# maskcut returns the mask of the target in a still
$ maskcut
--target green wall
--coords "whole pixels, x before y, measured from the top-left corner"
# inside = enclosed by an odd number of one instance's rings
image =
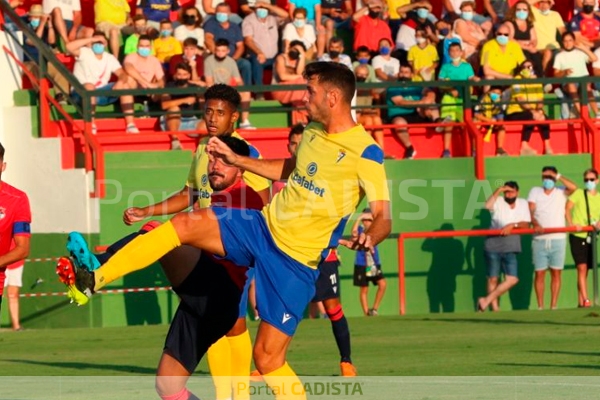
[[[487,158],[486,163],[487,181],[475,181],[472,158],[431,160],[386,161],[392,203],[393,233],[419,231],[478,229],[489,228],[490,214],[482,209],[485,199],[497,185],[507,180],[517,180],[521,187],[521,197],[527,198],[529,189],[540,182],[540,172],[543,165],[556,165],[562,174],[579,183],[582,171],[590,165],[590,155],[567,155],[563,156]],[[442,239],[412,239],[405,242],[406,278],[406,310],[409,314],[435,312],[472,311],[476,298],[485,294],[486,281],[482,237],[466,238],[459,237]],[[107,153],[107,197],[101,201],[101,234],[88,237],[92,244],[109,244],[133,230],[122,223],[122,211],[129,206],[139,206],[158,201],[184,186],[192,152]],[[26,327],[103,326],[119,326],[130,324],[169,323],[178,302],[172,292],[160,291],[149,293],[109,294],[95,297],[88,307],[75,307],[58,297],[21,298],[23,320]],[[519,258],[519,283],[501,302],[501,309],[535,309],[535,296],[532,289],[533,266],[531,262],[530,237],[523,237],[523,252]],[[388,239],[380,245],[383,269],[388,285],[386,295],[379,310],[381,314],[399,314],[397,239]],[[24,292],[59,292],[65,289],[55,278],[53,262],[27,264],[24,276]],[[346,315],[361,315],[357,289],[352,284],[354,253],[341,248],[341,294]],[[108,289],[139,287],[168,286],[159,266],[155,265],[113,283]],[[55,257],[63,253],[65,235],[34,235],[31,257]],[[567,308],[576,307],[575,270],[568,250],[559,307]],[[1,320],[7,324],[5,301]],[[369,293],[372,300],[376,288],[371,286]],[[32,288],[38,277],[44,282]]]

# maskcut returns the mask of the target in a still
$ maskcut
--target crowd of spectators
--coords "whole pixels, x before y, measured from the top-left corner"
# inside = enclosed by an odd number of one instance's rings
[[[239,0],[238,12],[233,12],[229,3],[212,0],[197,0],[195,4],[179,7],[177,0],[141,0],[133,14],[126,0],[95,0],[95,28],[83,27],[79,0],[43,0],[42,7],[34,6],[24,18],[34,32],[57,52],[66,52],[76,57],[75,75],[87,89],[106,87],[111,74],[117,76],[112,88],[155,88],[167,86],[210,86],[216,83],[247,86],[269,83],[284,85],[302,84],[305,64],[317,60],[339,62],[354,70],[359,82],[375,82],[516,79],[512,86],[485,86],[475,95],[481,96],[475,115],[490,130],[498,133],[497,155],[505,155],[503,120],[541,122],[523,126],[521,154],[527,155],[536,153],[528,143],[534,128],[539,129],[545,144],[544,153],[552,153],[543,100],[544,94],[554,90],[559,97],[570,97],[574,116],[580,111],[578,84],[569,83],[556,87],[525,83],[527,79],[538,77],[580,77],[600,74],[600,18],[596,0],[576,0],[573,16],[569,21],[553,9],[556,0],[481,0],[481,4],[470,0],[442,0],[442,15],[434,15],[432,0],[290,0],[283,8],[278,0]],[[390,89],[360,90],[356,95],[357,119],[368,127],[387,123],[398,125],[394,130],[401,143],[406,147],[405,158],[413,158],[416,153],[405,124],[442,122],[436,130],[444,134],[443,157],[451,157],[452,123],[462,122],[464,92],[438,84],[436,89],[390,84]],[[169,113],[162,121],[165,129],[197,129],[202,122],[183,120],[179,112],[183,105],[195,110],[200,99],[187,96],[177,100],[152,96],[132,99],[126,96],[120,99],[126,118],[126,133],[137,133],[137,128],[130,118],[133,101],[156,102]],[[263,98],[263,92],[244,93],[240,128],[253,129],[248,111],[251,100]],[[273,97],[283,104],[297,106],[302,102],[302,90],[274,92]],[[294,106],[293,122],[306,122],[306,116]],[[375,128],[371,131],[378,142],[383,145],[382,130]],[[593,101],[590,108],[596,117],[600,115]],[[112,102],[118,99],[108,98],[94,103]],[[499,102],[513,102],[507,106],[493,106]],[[16,0],[10,4],[17,8],[22,0]]]

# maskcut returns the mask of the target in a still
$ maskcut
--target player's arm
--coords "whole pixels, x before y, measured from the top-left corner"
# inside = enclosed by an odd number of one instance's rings
[[[164,200],[158,203],[144,207],[132,207],[125,210],[123,216],[123,221],[126,225],[130,225],[134,223],[150,217],[157,216],[174,214],[182,211],[193,205],[197,199],[197,195],[192,188],[186,185],[183,189]]]
[[[287,179],[295,167],[296,163],[295,158],[283,159],[275,159],[271,160],[259,159],[237,155],[226,145],[221,140],[216,137],[211,137],[207,145],[207,150],[210,156],[220,158],[225,162],[245,170],[273,181],[278,180]]]
[[[3,268],[9,265],[18,261],[24,260],[29,254],[30,248],[30,235],[16,235],[14,237],[15,247],[7,253],[1,256],[0,257],[0,268]]]

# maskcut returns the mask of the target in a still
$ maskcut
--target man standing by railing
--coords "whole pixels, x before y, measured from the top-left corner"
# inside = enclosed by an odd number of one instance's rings
[[[535,271],[535,281],[534,286],[539,310],[544,308],[545,273],[550,268],[551,276],[551,309],[556,309],[561,283],[561,273],[564,268],[564,263],[566,247],[566,233],[560,233],[542,234],[545,228],[565,228],[565,210],[567,197],[577,189],[576,183],[559,174],[555,166],[545,166],[542,170],[542,187],[534,187],[529,191],[528,200],[532,224],[537,234],[533,237],[532,248],[532,254]],[[561,182],[565,187],[556,187],[557,182]]]
[[[517,254],[521,252],[521,235],[513,235],[511,230],[529,228],[531,218],[526,200],[518,197],[519,193],[519,184],[514,181],[508,181],[502,186],[496,189],[492,195],[486,200],[485,207],[490,211],[492,219],[490,229],[501,229],[501,236],[490,236],[486,238],[484,248],[487,271],[487,296],[479,298],[477,304],[478,311],[484,311],[490,306],[493,311],[499,311],[498,298],[518,283],[518,271]],[[504,274],[504,281],[498,284],[501,270]],[[503,198],[499,196],[503,193]]]

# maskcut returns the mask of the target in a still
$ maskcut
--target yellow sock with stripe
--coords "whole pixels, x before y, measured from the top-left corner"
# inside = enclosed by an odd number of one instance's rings
[[[207,354],[207,359],[209,368],[215,388],[217,400],[231,399],[232,386],[231,355],[230,343],[226,336],[223,336],[208,349]]]
[[[249,377],[252,358],[252,344],[249,332],[247,329],[245,332],[239,335],[227,337],[230,345],[231,353],[231,368],[233,395],[233,400],[248,400],[250,397],[249,385],[250,381]]]
[[[170,221],[162,225],[143,235],[137,237],[111,257],[110,260],[94,272],[95,276],[95,285],[94,290],[98,290],[113,281],[132,272],[142,269],[150,265],[172,250],[182,245],[173,225]]]
[[[300,380],[296,375],[287,362],[283,366],[278,369],[267,374],[262,375],[265,381],[273,391],[276,400],[306,400],[306,394],[303,386]]]

